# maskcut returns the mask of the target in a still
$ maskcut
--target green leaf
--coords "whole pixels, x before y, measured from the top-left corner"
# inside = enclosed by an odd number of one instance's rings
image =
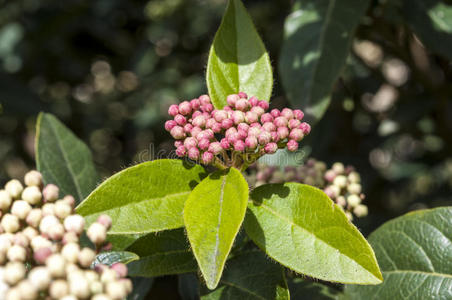
[[[191,252],[185,235],[183,229],[178,229],[156,233],[151,233],[139,239],[128,248],[127,251],[134,252],[141,258],[128,264],[129,274],[133,276],[153,277],[174,274],[193,272],[197,271],[197,266],[196,261]]]
[[[271,257],[285,266],[299,273],[324,280],[343,283],[376,284],[380,283],[382,279],[374,253],[372,249],[356,227],[348,221],[342,209],[333,203],[321,190],[307,185],[295,183],[287,183],[285,184],[269,184],[258,187],[252,193],[247,216],[245,222],[245,229],[250,238]]]
[[[285,38],[282,49],[279,67],[282,82],[288,98],[294,106],[302,108],[308,117],[319,120],[330,104],[330,93],[333,85],[339,76],[344,66],[355,31],[369,4],[369,0],[297,0],[293,11],[287,18],[285,22]]]
[[[341,293],[337,290],[320,283],[318,283],[302,279],[303,278],[295,278],[289,282],[289,287],[291,300],[333,300],[338,299]]]
[[[186,273],[188,274],[184,274],[178,275],[178,289],[179,295],[182,300],[199,300],[200,296],[199,287],[198,276],[197,278],[196,273]]]
[[[220,26],[216,34],[209,54],[206,77],[208,89],[212,102],[216,109],[221,109],[227,105],[226,96],[242,91],[261,100],[270,100],[273,83],[272,69],[269,56],[260,38],[246,9],[240,0],[230,0],[227,7]]]
[[[384,281],[381,285],[369,287],[349,285],[345,289],[346,299],[379,299],[383,300],[402,299],[452,299],[452,207],[444,207],[435,209],[416,211],[387,222],[370,235],[369,241],[374,248],[383,273]]]
[[[193,187],[201,180],[205,170],[200,165],[191,165],[181,160],[162,159],[137,165],[124,170],[109,178],[87,197],[77,208],[77,213],[85,217],[88,224],[94,222],[100,214],[107,214],[112,218],[113,224],[108,233],[110,235],[128,235],[148,233],[183,227],[183,210],[184,204]]]
[[[283,270],[279,265],[267,259],[264,253],[260,251],[248,251],[248,252],[240,254],[228,260],[228,265],[220,281],[220,285],[215,290],[211,291],[203,288],[201,300],[239,299],[244,300],[289,300],[290,298]]]
[[[150,289],[152,288],[154,279],[153,278],[139,277],[133,277],[132,279],[131,277],[133,289],[131,293],[127,296],[127,300],[142,300],[146,299],[146,297]]]
[[[38,117],[36,128],[36,141],[35,139],[37,169],[42,173],[45,184],[52,183],[60,187],[60,195],[70,195],[74,196],[78,203],[86,197],[96,186],[99,180],[92,158],[91,152],[85,144],[79,139],[53,115],[46,113],[41,113]]]
[[[110,251],[108,252],[104,252],[97,255],[95,261],[93,262],[94,266],[98,264],[113,265],[111,264],[118,263],[122,263],[127,264],[131,262],[139,259],[139,256],[134,253],[125,251]]]
[[[452,5],[436,0],[404,0],[401,12],[405,20],[414,32],[427,47],[430,50],[446,57],[452,60],[452,54],[450,50],[452,47]]]
[[[204,179],[193,191],[190,195],[185,205],[184,212],[184,219],[188,237],[194,254],[208,287],[213,290],[217,285],[222,273],[226,259],[245,216],[248,198],[248,186],[246,181],[239,171],[234,168],[217,172]]]

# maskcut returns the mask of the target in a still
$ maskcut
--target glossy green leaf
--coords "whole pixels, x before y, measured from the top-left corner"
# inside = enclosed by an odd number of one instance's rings
[[[139,277],[133,277],[132,279],[131,277],[133,289],[131,293],[127,296],[127,300],[142,300],[146,299],[146,297],[153,285],[154,280],[153,278]]]
[[[217,172],[210,175],[201,182],[193,191],[186,202],[184,210],[184,219],[188,237],[194,254],[208,287],[212,289],[216,287],[221,276],[225,263],[226,259],[245,216],[248,198],[248,186],[246,181],[239,171],[235,168],[231,168],[226,170]]]
[[[135,253],[141,258],[128,264],[129,272],[130,276],[154,277],[159,276],[192,272],[197,271],[197,266],[196,261],[189,248],[189,245],[183,229],[177,229],[155,233],[151,233],[139,239],[126,249],[129,251]]]
[[[191,165],[181,160],[162,159],[137,165],[124,170],[112,176],[103,183],[84,200],[76,209],[77,213],[84,216],[89,224],[95,221],[100,214],[107,214],[113,219],[113,225],[107,234],[111,235],[134,235],[183,227],[183,210],[184,204],[193,187],[203,178],[204,170],[200,165]]]
[[[74,196],[78,203],[86,197],[96,186],[99,180],[93,161],[91,153],[87,146],[79,139],[53,115],[46,113],[41,113],[38,118],[36,126],[36,141],[35,139],[37,169],[41,172],[45,183],[53,183],[60,187],[60,195],[70,195]]]
[[[284,184],[269,184],[258,187],[252,193],[247,216],[245,222],[245,228],[248,235],[255,243],[271,257],[285,266],[299,273],[324,280],[343,283],[376,284],[380,283],[382,279],[374,253],[372,249],[356,227],[346,217],[342,209],[333,203],[321,190],[307,185],[295,183],[288,183]]]
[[[369,0],[297,0],[293,11],[287,18],[285,24],[285,38],[282,49],[279,67],[282,82],[288,98],[294,106],[304,109],[306,115],[313,119],[320,119],[329,106],[331,89],[344,67],[354,33],[369,4]]]
[[[222,109],[227,104],[226,99],[227,96],[242,91],[261,100],[270,100],[273,83],[272,69],[268,54],[261,39],[258,34],[246,9],[240,0],[230,0],[227,7],[221,24],[215,36],[209,55],[206,78],[209,93],[214,106],[218,109]]]
[[[416,211],[390,221],[380,227],[369,236],[369,241],[374,248],[383,273],[384,280],[383,284],[376,286],[346,286],[345,291],[347,299],[378,299],[382,300],[403,299],[452,299],[452,207],[443,207],[435,209]]]
[[[94,266],[98,264],[113,265],[111,264],[118,263],[122,263],[127,264],[135,260],[139,260],[139,256],[134,253],[125,251],[110,251],[108,252],[103,252],[97,255],[95,261],[93,262]]]
[[[302,279],[303,278],[296,278],[289,281],[288,285],[289,287],[291,300],[337,300],[341,294],[339,291],[323,284]]]
[[[200,296],[199,287],[199,283],[198,278],[195,273],[185,273],[187,274],[182,274],[178,275],[178,290],[181,300],[199,300]]]
[[[401,12],[404,18],[414,32],[425,45],[427,49],[442,55],[452,60],[452,53],[450,50],[452,47],[452,5],[439,0],[404,0]]]
[[[238,255],[228,260],[228,264],[218,286],[215,290],[211,291],[204,288],[202,292],[201,300],[239,299],[244,300],[289,300],[290,298],[282,267],[274,262],[270,261],[261,251],[249,251]]]

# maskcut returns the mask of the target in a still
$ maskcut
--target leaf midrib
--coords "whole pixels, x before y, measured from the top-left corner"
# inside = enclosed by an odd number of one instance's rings
[[[448,274],[435,272],[428,272],[416,270],[401,270],[397,269],[399,270],[383,271],[382,272],[382,273],[387,274],[416,274],[429,276],[438,277],[443,277],[452,279],[452,274]]]

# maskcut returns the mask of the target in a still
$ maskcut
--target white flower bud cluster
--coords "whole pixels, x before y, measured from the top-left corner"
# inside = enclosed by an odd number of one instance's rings
[[[365,196],[362,192],[362,188],[359,173],[356,172],[352,166],[345,167],[341,162],[335,162],[329,170],[325,163],[314,159],[309,159],[305,164],[297,167],[291,166],[286,166],[283,171],[278,167],[261,164],[257,164],[250,168],[251,172],[247,177],[248,182],[252,185],[257,186],[267,183],[280,183],[293,181],[314,186],[321,189],[337,204],[343,208],[349,220],[353,220],[353,214],[357,217],[365,217],[368,213],[368,209],[366,205],[362,204]]]
[[[71,195],[59,200],[59,188],[51,183],[43,187],[42,176],[38,171],[31,171],[24,176],[25,188],[19,180],[10,180],[0,191],[0,300],[8,300],[61,299],[65,300],[88,299],[103,300],[124,299],[132,291],[132,283],[127,277],[127,267],[121,263],[114,264],[110,267],[103,265],[98,265],[93,269],[91,268],[97,253],[90,248],[80,246],[79,236],[84,232],[85,222],[83,217],[74,213],[75,200]],[[112,221],[109,216],[103,215],[87,229],[87,236],[96,245],[96,249],[105,249],[109,246],[106,242],[106,235]]]

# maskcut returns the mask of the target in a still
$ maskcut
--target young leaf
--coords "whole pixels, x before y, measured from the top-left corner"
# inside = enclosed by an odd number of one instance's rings
[[[287,183],[285,184],[271,184],[260,186],[252,192],[245,224],[246,232],[253,241],[271,257],[285,266],[299,273],[324,280],[345,283],[370,284],[378,284],[383,280],[373,251],[358,229],[349,222],[341,208],[334,204],[321,190],[307,185],[296,183]]]
[[[139,239],[126,250],[140,255],[140,259],[132,262],[128,264],[129,274],[133,276],[153,277],[174,274],[193,272],[197,271],[197,266],[196,261],[191,252],[185,235],[183,229],[179,229],[161,232],[157,234],[153,233],[147,235]]]
[[[200,165],[190,165],[180,160],[163,159],[144,163],[126,169],[112,176],[103,183],[84,200],[76,209],[77,213],[85,217],[88,224],[94,222],[100,214],[107,214],[112,218],[113,224],[108,233],[110,235],[125,235],[140,234],[178,228],[183,226],[183,210],[184,204],[193,187],[201,180],[205,170]]]
[[[42,173],[45,184],[52,183],[59,186],[61,195],[73,195],[78,203],[81,201],[95,188],[99,178],[94,166],[91,153],[87,146],[79,139],[53,115],[46,113],[41,113],[38,117],[36,128],[36,139],[35,141],[37,169]]]
[[[255,96],[261,100],[270,100],[273,83],[272,69],[268,54],[261,39],[256,31],[252,21],[243,4],[240,0],[230,0],[229,2],[221,24],[216,34],[210,50],[208,61],[206,78],[208,90],[212,101],[215,108],[220,109],[227,105],[226,98],[228,95],[242,91],[247,93],[251,96]]]
[[[273,300],[290,300],[289,292],[282,267],[277,264],[268,260],[262,251],[249,251],[240,254],[232,258],[228,261],[228,265],[220,281],[220,285],[215,290],[211,291],[204,288],[202,292],[201,300],[239,299],[254,300],[260,300],[264,299]]]
[[[353,37],[355,29],[363,16],[369,4],[369,0],[347,0],[341,1],[331,0],[297,0],[293,11],[287,18],[285,24],[285,40],[283,44],[279,68],[282,82],[288,98],[294,106],[302,108],[310,118],[320,119],[330,104],[330,93],[333,85],[339,76],[345,63]]]
[[[194,254],[208,287],[213,290],[217,285],[222,273],[226,259],[245,216],[246,209],[248,198],[248,185],[245,179],[237,169],[232,168],[224,171],[220,171],[212,174],[201,182],[191,193],[185,205],[184,212],[184,219],[188,237]]]
[[[381,285],[370,287],[350,285],[345,288],[346,299],[369,299],[374,298],[378,295],[377,299],[452,299],[452,207],[444,207],[435,209],[416,211],[390,221],[380,227],[369,236],[369,241],[374,248],[383,273],[384,281]]]
[[[139,256],[134,253],[125,251],[110,251],[108,252],[103,252],[97,255],[95,260],[93,263],[94,266],[98,264],[112,265],[112,264],[120,262],[121,263],[127,264],[131,262],[139,259]]]

